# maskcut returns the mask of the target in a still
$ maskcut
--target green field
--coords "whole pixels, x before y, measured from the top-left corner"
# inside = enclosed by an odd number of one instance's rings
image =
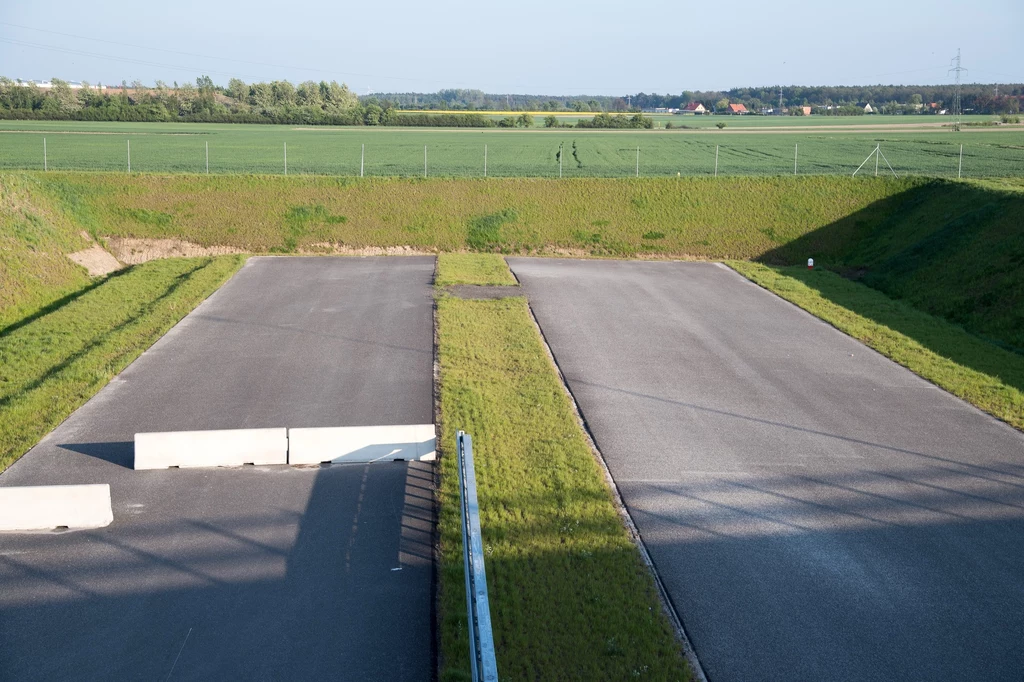
[[[487,175],[497,177],[559,177],[558,149],[563,145],[562,177],[629,177],[637,174],[637,148],[640,176],[715,175],[717,149],[719,175],[793,175],[795,155],[798,174],[852,174],[878,144],[898,174],[957,177],[963,143],[963,177],[1024,176],[1024,126],[970,129],[957,133],[939,128],[921,129],[909,124],[875,126],[878,130],[866,130],[844,117],[803,122],[801,117],[784,117],[798,129],[774,131],[768,117],[716,117],[727,123],[727,129],[628,131],[354,128],[168,123],[110,123],[0,121],[0,170],[44,168],[43,143],[46,139],[46,165],[49,170],[89,170],[127,172],[129,143],[132,173],[206,173],[206,149],[208,144],[210,173],[284,174],[286,144],[288,174],[359,176],[364,144],[363,174],[374,176],[422,177],[426,146],[427,176],[478,177],[484,175],[484,152],[487,147]],[[685,117],[701,127],[713,117]],[[937,117],[890,117],[900,119],[925,119],[933,126]],[[819,124],[834,124],[838,129],[819,130]],[[861,172],[874,173],[873,161]]]

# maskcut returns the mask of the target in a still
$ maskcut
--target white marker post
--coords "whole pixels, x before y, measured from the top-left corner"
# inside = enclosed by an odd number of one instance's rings
[[[958,168],[958,179],[962,179],[962,162],[963,144],[960,145],[960,150]]]
[[[798,144],[795,144],[794,157],[794,175],[797,175],[797,171],[798,149]]]
[[[206,174],[209,175],[209,153],[208,142],[207,140],[205,144],[206,166]]]
[[[484,156],[484,177],[487,177],[487,146],[485,143]]]
[[[717,145],[716,144],[715,166],[714,176],[717,177],[718,163],[719,150],[719,146]]]
[[[127,140],[127,171],[129,175],[131,172],[130,145],[130,140]]]
[[[360,173],[360,177],[364,177],[364,172],[365,150],[365,143],[361,143],[361,148]]]
[[[424,178],[428,177],[427,176],[427,147],[425,144],[424,149]]]
[[[46,139],[44,136],[43,141],[44,163],[44,171],[48,170],[47,169],[47,154],[46,143]]]
[[[636,152],[636,176],[638,179],[639,175],[639,163],[640,149],[638,145]]]
[[[809,258],[807,264],[807,266],[809,270],[813,270],[814,265],[814,261],[813,258]]]
[[[284,175],[286,176],[288,175],[287,162],[287,144],[288,143],[284,142]]]

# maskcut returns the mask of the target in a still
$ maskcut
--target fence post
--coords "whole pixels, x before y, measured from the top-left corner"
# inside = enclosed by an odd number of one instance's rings
[[[288,143],[284,142],[284,175],[286,176],[288,175],[287,162],[287,144]]]
[[[958,168],[958,179],[962,179],[962,163],[963,145],[961,142],[960,148]]]
[[[714,176],[717,177],[718,163],[719,149],[719,145],[716,145],[715,164]]]
[[[127,140],[127,171],[129,175],[131,172],[130,145],[130,140]]]
[[[361,148],[360,173],[360,177],[364,177],[364,171],[365,149],[365,143],[361,143]]]
[[[459,476],[462,531],[467,610],[469,631],[472,678],[473,682],[498,682],[497,670],[487,592],[486,576],[472,453],[472,438],[462,431],[457,431],[457,468]]]
[[[427,145],[424,145],[424,178],[428,177],[427,176]]]
[[[487,177],[487,146],[485,143],[484,156],[484,177]]]
[[[794,159],[794,175],[797,175],[797,170],[798,148],[798,144],[799,143],[795,144]]]
[[[639,175],[639,163],[640,149],[638,145],[636,152],[636,176],[638,179]]]
[[[44,171],[48,171],[47,164],[47,156],[46,139],[44,136],[43,141],[44,163]]]
[[[206,174],[209,175],[209,154],[208,141],[206,141],[205,144],[206,167]]]

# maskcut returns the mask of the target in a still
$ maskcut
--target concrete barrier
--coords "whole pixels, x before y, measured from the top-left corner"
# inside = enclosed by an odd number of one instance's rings
[[[288,439],[286,428],[267,428],[263,429],[249,429],[146,433],[135,434],[135,447],[134,466],[136,470],[147,469],[226,466],[284,464],[288,461]]]
[[[436,459],[435,428],[433,424],[419,425],[373,426],[289,429],[289,464],[315,464],[329,462],[365,462],[407,460],[431,461]]]
[[[70,529],[100,528],[109,525],[113,519],[109,484],[91,484],[87,485],[71,485],[0,487],[0,531],[25,531],[53,529],[63,527]]]

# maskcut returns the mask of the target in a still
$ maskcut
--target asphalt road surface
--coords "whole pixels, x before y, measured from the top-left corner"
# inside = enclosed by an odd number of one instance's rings
[[[523,284],[537,318],[711,680],[1021,680],[1024,636],[1024,437],[788,303],[716,264],[513,259],[508,261]]]
[[[132,435],[139,431],[429,423],[433,422],[432,258],[256,258],[48,437],[0,477],[0,485],[111,483],[114,524],[96,531],[0,535],[0,680],[430,679],[434,672],[432,590],[433,473],[429,465],[396,463],[297,468],[267,467],[132,471]]]

